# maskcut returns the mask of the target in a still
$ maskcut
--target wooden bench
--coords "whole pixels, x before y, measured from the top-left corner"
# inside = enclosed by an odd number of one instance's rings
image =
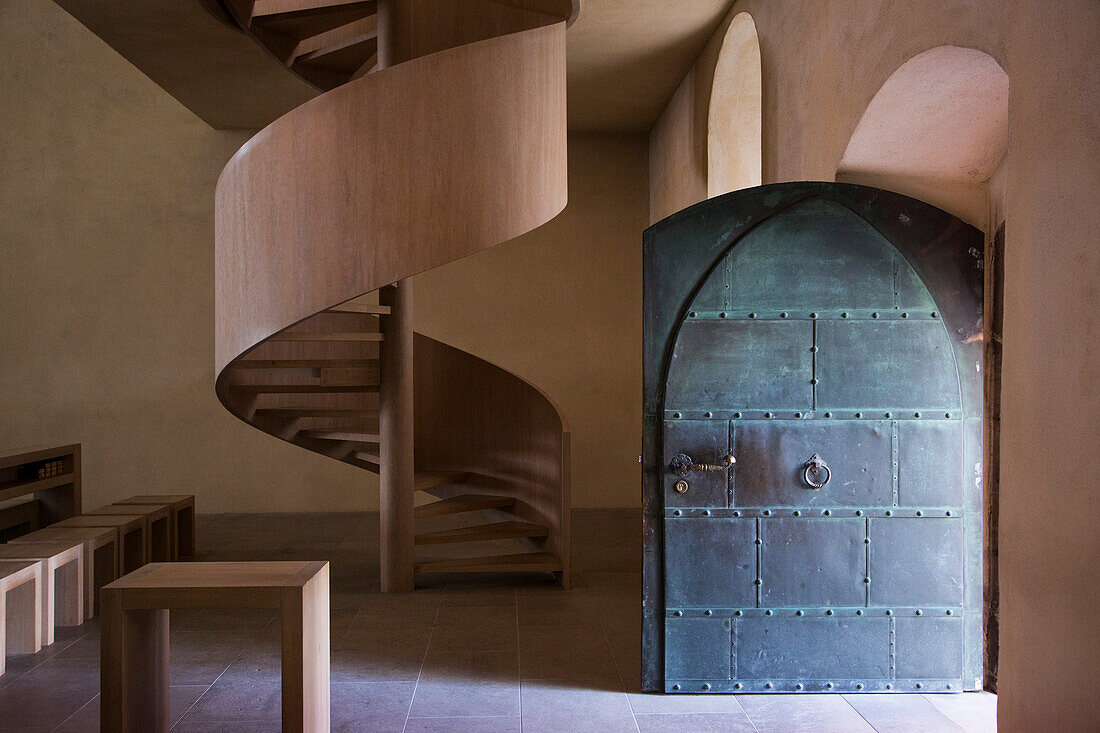
[[[85,515],[72,517],[52,525],[50,527],[64,528],[113,527],[118,529],[118,543],[119,575],[123,575],[139,568],[147,562],[147,557],[146,518],[142,515]]]
[[[174,560],[184,557],[194,557],[196,547],[195,516],[195,495],[137,495],[116,503],[121,505],[136,504],[169,504],[171,508],[171,525],[175,546]]]
[[[167,562],[174,559],[173,549],[175,540],[171,530],[171,506],[167,504],[112,504],[86,512],[84,516],[116,516],[139,515],[145,517],[146,557],[147,562]]]
[[[284,562],[153,563],[104,587],[101,593],[101,728],[104,733],[165,732],[169,730],[169,609],[272,608],[280,610],[282,629],[282,731],[324,733],[329,731],[329,567],[328,562]]]
[[[6,666],[7,653],[29,654],[38,652],[41,648],[41,561],[11,561],[0,563],[0,676],[4,673]]]
[[[84,545],[80,540],[48,543],[19,543],[0,545],[0,561],[20,560],[25,561],[40,561],[41,615],[41,638],[43,646],[53,644],[55,626],[78,626],[83,623],[84,597]]]
[[[82,542],[84,546],[84,565],[85,573],[84,586],[85,594],[84,615],[85,619],[92,619],[98,611],[98,589],[119,577],[119,532],[117,527],[74,527],[64,528],[55,526],[41,529],[12,540],[10,544],[71,542],[70,541]]]

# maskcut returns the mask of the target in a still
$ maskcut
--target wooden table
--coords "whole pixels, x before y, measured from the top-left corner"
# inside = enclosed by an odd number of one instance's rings
[[[324,733],[329,732],[329,566],[327,562],[152,563],[102,588],[101,647],[101,728],[104,733],[166,732],[169,728],[169,609],[250,608],[276,608],[282,615],[282,731]]]
[[[56,541],[52,543],[17,543],[0,545],[0,561],[16,560],[29,561],[41,561],[39,584],[41,588],[41,636],[43,645],[53,645],[55,626],[78,626],[83,623],[84,595],[84,544],[80,541]]]
[[[38,530],[11,540],[9,544],[42,543],[49,543],[73,541],[83,542],[85,577],[84,583],[85,597],[84,617],[91,620],[98,611],[98,589],[119,577],[119,531],[117,527],[74,527],[64,528],[55,526]]]
[[[190,557],[194,555],[196,546],[195,517],[195,495],[136,495],[119,502],[117,504],[169,504],[172,508],[172,522],[173,534],[176,539],[175,552],[173,559],[177,560],[181,557]]]
[[[40,621],[42,600],[40,580],[42,563],[38,561],[0,561],[0,676],[4,673],[6,666],[5,659],[7,653],[31,654],[41,650],[41,626]]]
[[[172,531],[171,514],[171,504],[112,504],[86,512],[84,516],[111,516],[142,515],[146,521],[146,558],[148,562],[167,562],[173,560],[175,541]]]
[[[119,575],[123,575],[139,568],[147,562],[146,518],[142,515],[79,515],[51,525],[60,528],[115,527],[118,531],[118,543]]]

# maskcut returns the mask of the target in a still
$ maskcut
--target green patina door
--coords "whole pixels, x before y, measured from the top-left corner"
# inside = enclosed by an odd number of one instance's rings
[[[699,204],[653,226],[645,235],[645,589],[643,665],[645,689],[673,692],[952,691],[981,688],[981,233],[936,208],[895,194],[843,184],[798,183],[749,189]]]

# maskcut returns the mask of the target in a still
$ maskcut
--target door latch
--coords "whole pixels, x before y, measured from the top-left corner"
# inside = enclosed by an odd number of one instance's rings
[[[688,454],[680,453],[673,457],[669,465],[670,470],[677,475],[683,477],[687,476],[689,472],[714,472],[727,470],[735,464],[735,457],[731,454],[724,456],[720,464],[695,464]]]
[[[812,490],[818,490],[824,487],[828,483],[831,478],[831,471],[826,463],[816,452],[804,465],[803,479]]]

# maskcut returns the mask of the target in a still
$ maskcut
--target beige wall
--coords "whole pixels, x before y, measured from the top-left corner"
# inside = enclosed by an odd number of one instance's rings
[[[506,368],[543,389],[565,415],[572,433],[572,501],[574,508],[640,506],[641,386],[641,233],[647,225],[647,143],[645,135],[576,134],[569,137],[569,203],[562,215],[525,236],[415,277],[415,329]]]
[[[1001,640],[999,716],[1003,731],[1094,731],[1100,724],[1100,703],[1090,682],[1100,653],[1100,637],[1092,623],[1100,582],[1100,526],[1090,511],[1094,462],[1091,443],[1100,432],[1100,349],[1100,324],[1095,306],[1100,270],[1093,211],[1100,196],[1100,127],[1096,122],[1100,100],[1100,68],[1094,60],[1100,45],[1100,4],[1092,0],[980,0],[882,1],[871,11],[860,0],[738,0],[732,12],[749,11],[757,24],[763,57],[764,181],[832,180],[849,139],[867,105],[889,74],[913,55],[944,44],[975,48],[992,55],[1010,75],[1008,168],[994,176],[995,191],[1003,184],[1007,224],[1000,515]],[[680,148],[651,146],[651,168],[666,171],[655,183],[693,178],[668,171],[698,168],[700,157],[684,157]],[[699,133],[669,128],[669,121],[698,118],[673,105],[655,129],[654,140]],[[690,200],[691,191],[651,191],[651,201]],[[714,65],[711,60],[694,69],[697,78]],[[958,206],[976,208],[975,201],[959,201]],[[994,219],[1001,204],[991,202]]]
[[[0,9],[0,314],[0,451],[31,443],[83,442],[85,507],[140,493],[195,493],[200,511],[363,508],[377,503],[374,476],[281,442],[235,420],[217,402],[213,389],[213,192],[220,168],[247,135],[213,131],[49,0],[3,0]]]
[[[235,420],[217,402],[213,389],[213,190],[219,171],[247,134],[213,131],[49,0],[5,0],[0,6],[0,94],[4,109],[0,135],[0,412],[0,452],[27,444],[83,442],[86,507],[147,492],[196,493],[200,511],[318,511],[377,509],[377,476],[284,443]],[[570,139],[570,206],[556,220],[521,239],[418,278],[417,297],[421,330],[511,369],[544,389],[561,406],[573,430],[575,506],[634,506],[638,504],[640,425],[640,234],[646,223],[646,138],[636,135],[584,135]]]

